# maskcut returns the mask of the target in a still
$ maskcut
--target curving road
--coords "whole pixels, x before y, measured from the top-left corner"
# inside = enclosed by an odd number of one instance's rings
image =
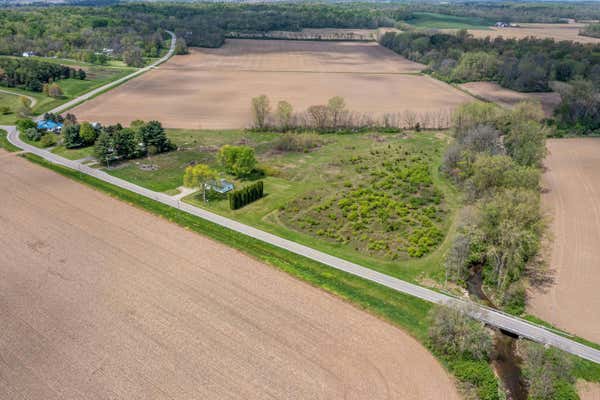
[[[548,329],[521,319],[484,306],[478,305],[404,281],[283,238],[185,203],[168,195],[150,190],[84,165],[76,161],[69,160],[45,150],[27,144],[21,141],[15,127],[11,126],[0,126],[8,132],[7,138],[14,145],[26,151],[37,155],[53,163],[77,170],[119,187],[149,198],[234,231],[254,238],[334,268],[382,285],[402,293],[408,294],[432,303],[465,306],[471,316],[485,323],[545,345],[553,346],[569,353],[600,364],[600,351],[555,333]],[[175,43],[175,35],[169,32],[173,39],[168,54],[154,64],[119,80],[97,89],[56,108],[51,112],[60,112],[122,82],[140,74],[167,60],[173,54]]]

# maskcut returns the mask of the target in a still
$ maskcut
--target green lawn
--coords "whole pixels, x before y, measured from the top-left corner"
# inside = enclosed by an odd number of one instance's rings
[[[81,148],[67,149],[64,145],[60,145],[52,149],[52,153],[54,153],[68,159],[73,160],[77,160],[85,158],[93,155],[93,146],[85,147]]]
[[[17,111],[21,105],[20,100],[18,95],[8,94],[0,91],[0,108],[7,107],[11,110],[7,113],[4,113],[3,110],[0,110],[0,125],[8,125],[12,124],[15,119]],[[1,90],[4,88],[0,87],[0,89]]]
[[[428,278],[438,280],[443,279],[442,257],[449,246],[454,231],[453,224],[455,212],[458,206],[458,194],[439,174],[438,169],[444,144],[434,133],[410,133],[408,138],[395,134],[377,134],[321,135],[323,143],[320,148],[306,153],[283,152],[273,148],[279,134],[235,131],[203,131],[169,130],[169,135],[180,150],[143,159],[129,161],[108,170],[110,174],[156,191],[170,192],[182,184],[182,177],[185,167],[193,162],[207,163],[217,169],[216,151],[223,144],[245,144],[254,147],[260,164],[268,167],[269,175],[264,178],[266,197],[234,212],[230,210],[226,200],[212,200],[206,205],[194,194],[183,200],[204,207],[220,214],[340,257],[351,260],[404,279],[415,281]],[[425,256],[417,259],[404,254],[392,258],[386,251],[365,251],[366,247],[351,241],[338,241],[318,234],[318,229],[304,229],[285,208],[306,196],[312,196],[315,203],[301,208],[314,208],[331,198],[340,200],[339,196],[349,190],[347,184],[355,179],[368,182],[366,175],[360,178],[353,164],[341,162],[353,156],[365,156],[377,161],[376,149],[381,151],[401,145],[411,154],[422,150],[428,154],[427,165],[431,185],[443,198],[441,208],[437,209],[428,203],[422,207],[433,207],[428,212],[435,213],[435,223],[442,234]],[[251,182],[237,180],[221,171],[221,176],[234,181],[238,188]],[[391,235],[395,235],[399,240],[408,238],[410,231],[398,232],[381,239],[390,240]],[[159,168],[155,171],[145,171],[140,168],[140,164],[151,164]],[[371,220],[368,229],[381,231],[382,227],[377,221]],[[411,213],[407,218],[424,219],[424,215]],[[328,213],[321,215],[320,224],[326,224]],[[384,169],[383,165],[377,165],[377,169]],[[408,206],[419,208],[417,203]],[[386,157],[380,152],[381,159]],[[403,186],[396,182],[395,186]]]
[[[430,29],[489,29],[494,23],[494,21],[482,19],[480,18],[456,16],[442,14],[421,12],[423,13],[414,13],[414,18],[407,20],[406,22],[416,27]]]

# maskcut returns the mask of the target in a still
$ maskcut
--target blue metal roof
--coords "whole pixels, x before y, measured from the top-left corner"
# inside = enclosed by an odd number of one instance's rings
[[[37,124],[37,128],[40,129],[48,130],[61,129],[63,125],[63,124],[50,120],[39,120]]]

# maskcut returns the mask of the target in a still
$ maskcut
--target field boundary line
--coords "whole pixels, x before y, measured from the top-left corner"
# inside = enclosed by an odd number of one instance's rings
[[[548,346],[552,346],[590,361],[600,364],[600,351],[555,333],[545,327],[500,311],[408,282],[362,266],[244,224],[183,202],[168,195],[150,190],[79,163],[27,144],[20,140],[16,127],[0,127],[8,132],[7,138],[10,143],[28,152],[35,154],[52,163],[76,170],[121,188],[177,209],[215,224],[307,258],[325,265],[384,286],[396,291],[410,295],[432,303],[463,307],[471,317],[516,335]]]

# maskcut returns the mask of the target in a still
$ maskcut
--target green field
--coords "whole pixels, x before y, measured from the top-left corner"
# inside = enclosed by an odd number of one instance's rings
[[[266,197],[238,210],[230,211],[226,198],[213,198],[206,204],[194,193],[183,200],[220,214],[343,258],[352,260],[401,278],[416,281],[423,279],[441,280],[443,276],[442,256],[449,245],[453,230],[451,226],[458,203],[457,193],[439,174],[439,165],[445,142],[437,138],[435,133],[319,135],[320,147],[306,152],[281,151],[276,147],[281,134],[234,131],[201,131],[171,130],[167,133],[180,150],[111,166],[108,173],[153,190],[171,193],[181,185],[184,168],[193,163],[206,163],[217,169],[216,152],[223,144],[243,144],[254,147],[260,167],[268,172],[262,179],[265,185]],[[252,182],[239,180],[221,171],[221,176],[230,180],[239,188]],[[340,208],[340,200],[353,196],[353,203]],[[372,203],[376,206],[366,210],[361,203],[371,201],[374,196],[378,199]],[[155,166],[155,171],[141,170],[142,164]],[[419,243],[421,252],[408,251]],[[385,171],[395,169],[395,178]],[[384,165],[386,159],[395,165]],[[343,236],[333,234],[337,229]],[[385,152],[394,152],[394,157]]]
[[[60,98],[51,98],[39,92],[34,92],[16,88],[0,87],[1,90],[10,92],[15,94],[13,96],[4,93],[0,93],[0,107],[4,106],[8,106],[15,110],[19,105],[19,96],[23,95],[35,98],[36,102],[32,112],[36,115],[40,115],[68,101],[96,88],[125,76],[136,70],[133,68],[118,68],[107,66],[92,66],[69,63],[69,65],[80,66],[86,70],[87,76],[86,80],[72,79],[68,79],[60,80],[56,82],[63,90],[64,96]],[[17,112],[7,115],[0,115],[0,124],[13,125],[18,118]],[[57,59],[48,59],[54,62],[58,62]]]
[[[68,149],[63,145],[59,145],[52,149],[52,153],[54,153],[68,159],[73,160],[77,160],[85,158],[93,155],[93,147],[86,147],[80,148]]]
[[[493,21],[472,17],[466,17],[432,13],[414,13],[414,18],[405,21],[408,23],[418,28],[435,29],[488,29],[495,23]]]
[[[0,110],[0,125],[8,125],[12,123],[15,119],[16,114],[21,104],[20,101],[19,96],[2,92],[0,92],[0,108],[6,107],[10,108],[8,112],[4,112],[3,110]],[[0,91],[4,89],[0,87]]]

